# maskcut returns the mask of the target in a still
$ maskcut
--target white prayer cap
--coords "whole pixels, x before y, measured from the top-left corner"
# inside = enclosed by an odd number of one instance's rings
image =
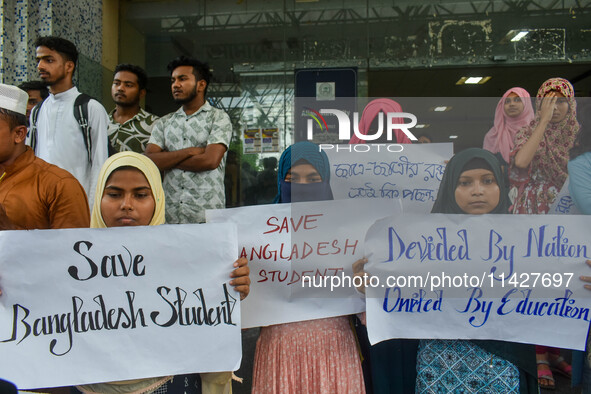
[[[27,92],[15,86],[4,84],[0,84],[0,108],[6,109],[26,116],[27,103],[29,98]]]

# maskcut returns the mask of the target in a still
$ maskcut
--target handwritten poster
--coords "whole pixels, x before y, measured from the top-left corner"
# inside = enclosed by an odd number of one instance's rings
[[[403,220],[392,217],[380,220],[368,231],[365,247],[371,263],[366,267],[373,281],[366,291],[368,333],[372,344],[388,339],[397,338],[493,339],[584,350],[591,314],[591,291],[585,290],[578,276],[591,274],[591,269],[584,262],[591,257],[591,229],[585,216],[521,215],[405,215]]]
[[[240,307],[239,296],[228,283],[237,252],[236,227],[230,224],[170,225],[125,228],[18,231],[0,231],[0,287],[3,293],[0,302],[0,376],[15,383],[21,389],[62,386],[201,372],[231,371],[237,368],[241,360]]]
[[[321,145],[328,156],[331,167],[331,185],[335,199],[354,199],[361,198],[384,199],[401,199],[405,212],[422,213],[430,212],[437,195],[438,188],[445,168],[445,161],[450,159],[453,153],[453,143],[435,143],[433,144],[397,144]]]
[[[248,258],[250,267],[251,292],[242,304],[242,326],[245,328],[339,316],[364,311],[364,302],[351,284],[352,264],[363,256],[363,239],[368,228],[376,219],[400,211],[399,202],[388,200],[378,201],[366,199],[252,206],[232,209],[206,211],[207,222],[232,222],[238,226],[239,255]]]

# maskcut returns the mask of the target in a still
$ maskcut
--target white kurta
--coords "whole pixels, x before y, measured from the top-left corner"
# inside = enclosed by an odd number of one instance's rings
[[[50,94],[41,107],[37,122],[37,134],[36,155],[46,161],[67,170],[81,183],[89,199],[90,210],[92,210],[97,179],[102,165],[108,157],[107,138],[108,116],[103,106],[97,101],[93,99],[88,104],[88,121],[91,129],[92,151],[92,161],[89,162],[82,131],[74,116],[73,108],[76,97],[80,94],[77,88],[73,87],[67,91],[56,94]]]

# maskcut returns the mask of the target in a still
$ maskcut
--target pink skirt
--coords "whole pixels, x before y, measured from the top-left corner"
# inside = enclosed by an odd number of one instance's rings
[[[364,393],[365,389],[360,359],[354,335],[347,316],[269,326],[262,328],[256,347],[253,376],[253,393]]]

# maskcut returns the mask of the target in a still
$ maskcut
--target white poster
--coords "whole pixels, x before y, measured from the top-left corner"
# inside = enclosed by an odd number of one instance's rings
[[[250,294],[242,305],[242,327],[246,328],[331,317],[356,313],[364,310],[364,301],[351,283],[352,264],[363,256],[363,239],[368,228],[377,219],[400,211],[400,201],[383,200],[377,201],[366,199],[252,206],[232,209],[206,211],[207,222],[235,222],[238,228],[239,255],[249,260],[251,284]]]
[[[579,277],[583,275],[591,276],[591,268],[584,262],[591,257],[591,230],[587,216],[521,215],[433,215],[406,215],[401,218],[388,218],[378,221],[368,232],[365,246],[371,263],[366,268],[373,282],[368,284],[366,296],[368,333],[372,343],[394,338],[493,339],[583,350],[591,317],[591,291],[584,289]]]
[[[417,144],[368,144],[354,145],[333,145],[325,144],[321,145],[323,151],[327,153],[331,167],[331,185],[335,199],[360,198],[385,199],[401,199],[404,207],[404,212],[423,213],[429,213],[437,195],[439,184],[442,178],[446,163],[451,157],[453,153],[453,144],[449,143]]]
[[[202,225],[166,225],[123,228],[16,231],[0,231],[0,289],[0,378],[14,382],[21,389],[73,385],[200,372],[231,371],[237,368],[241,360],[240,306],[239,296],[228,283],[237,252],[236,227],[230,224]]]

